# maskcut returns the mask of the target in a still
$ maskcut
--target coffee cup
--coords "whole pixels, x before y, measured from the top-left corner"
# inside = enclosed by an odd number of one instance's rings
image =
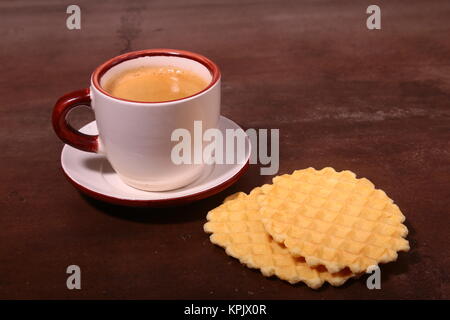
[[[164,191],[178,188],[188,185],[201,175],[204,164],[195,162],[178,164],[171,159],[172,148],[178,143],[170,138],[176,129],[185,129],[194,134],[194,122],[201,121],[203,130],[217,128],[220,114],[220,71],[216,64],[204,56],[187,51],[168,49],[152,49],[127,53],[113,58],[96,68],[92,74],[90,87],[69,93],[61,97],[55,104],[52,116],[53,127],[59,138],[68,145],[83,151],[103,154],[121,179],[128,185],[145,191]],[[195,92],[186,91],[188,95],[170,99],[171,95],[156,95],[154,100],[158,97],[166,97],[166,101],[144,101],[146,97],[136,100],[115,96],[113,91],[105,89],[109,83],[129,70],[135,70],[139,68],[154,70],[181,70],[189,75],[182,81],[188,81],[193,73],[205,81],[205,86]],[[95,114],[98,135],[86,135],[73,128],[67,120],[68,113],[74,108],[83,105],[90,106]],[[193,144],[191,148],[203,148],[202,144]]]

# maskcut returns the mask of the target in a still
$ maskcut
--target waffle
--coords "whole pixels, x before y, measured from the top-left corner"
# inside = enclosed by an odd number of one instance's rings
[[[243,264],[250,268],[260,269],[263,275],[269,277],[274,275],[292,284],[302,282],[312,288],[319,288],[326,281],[335,286],[341,285],[353,275],[348,269],[332,275],[323,268],[310,268],[301,257],[294,258],[283,245],[274,241],[265,231],[259,215],[259,204],[265,193],[271,189],[271,185],[266,185],[254,189],[249,195],[241,192],[228,197],[222,205],[209,212],[207,216],[208,221],[204,226],[204,231],[211,234],[210,238],[211,242],[224,248],[227,254],[238,259]]]
[[[354,273],[364,273],[369,266],[396,260],[398,251],[409,251],[409,243],[405,238],[409,230],[403,224],[405,218],[401,211],[383,191],[375,188],[371,182],[364,178],[357,179],[355,174],[350,171],[336,172],[332,167],[319,170],[310,168],[295,171],[290,175],[284,175],[273,178],[273,187],[268,190],[261,203],[260,212],[265,230],[278,242],[284,244],[293,257],[304,257],[307,264],[312,267],[323,265],[332,274],[348,268]]]

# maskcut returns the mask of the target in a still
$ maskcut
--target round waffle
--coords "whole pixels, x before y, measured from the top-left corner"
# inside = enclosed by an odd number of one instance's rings
[[[375,188],[371,182],[364,178],[357,179],[355,174],[350,171],[336,172],[332,167],[319,170],[310,168],[295,171],[290,175],[283,175],[274,178],[272,187],[266,193],[260,204],[260,211],[264,228],[277,242],[284,244],[291,255],[304,258],[307,264],[312,267],[323,265],[332,274],[347,268],[354,273],[365,272],[369,266],[396,260],[398,251],[409,251],[409,243],[405,238],[408,232],[403,222],[405,218],[401,211],[383,191]]]

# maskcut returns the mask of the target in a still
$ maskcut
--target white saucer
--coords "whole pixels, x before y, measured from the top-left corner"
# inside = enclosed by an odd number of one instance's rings
[[[146,206],[150,207],[161,206],[172,206],[187,203],[208,197],[221,191],[233,184],[247,170],[251,149],[250,139],[246,135],[246,143],[245,162],[238,164],[219,164],[207,165],[199,178],[189,185],[178,189],[160,192],[149,192],[133,188],[125,184],[114,171],[106,158],[102,155],[81,151],[68,145],[64,146],[61,156],[61,164],[64,172],[69,181],[78,189],[84,193],[97,199],[116,204],[132,206]],[[219,122],[219,129],[225,134],[225,129],[240,129],[239,125],[221,115]],[[98,133],[95,120],[79,130],[84,133],[93,135]]]

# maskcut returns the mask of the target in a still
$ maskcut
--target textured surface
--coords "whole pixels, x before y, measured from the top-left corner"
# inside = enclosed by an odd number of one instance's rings
[[[357,178],[353,172],[347,170],[339,172],[330,167],[319,170],[311,168],[295,171],[289,175],[276,176],[273,180],[273,185],[261,203],[261,215],[265,230],[278,242],[283,243],[294,256],[304,257],[308,265],[313,266],[323,265],[331,272],[338,272],[347,267],[354,273],[365,272],[371,266],[393,261],[397,259],[397,251],[409,251],[409,242],[404,239],[409,232],[403,223],[405,218],[399,208],[383,191],[378,189],[366,178]]]
[[[367,2],[326,0],[318,1],[211,1],[207,0],[141,1],[76,1],[82,9],[82,30],[68,31],[65,26],[66,6],[72,1],[0,1],[1,64],[0,91],[0,298],[214,298],[335,299],[450,298],[449,210],[450,206],[450,131],[450,4],[448,0],[424,1],[377,0],[382,9],[382,31],[368,31],[365,25]],[[406,217],[411,251],[382,267],[382,290],[368,290],[363,277],[358,281],[350,280],[339,288],[325,286],[317,291],[262,277],[259,271],[248,269],[211,244],[202,227],[208,211],[220,205],[225,197],[240,190],[246,192],[271,180],[271,176],[260,176],[258,166],[253,166],[233,187],[213,197],[185,207],[159,210],[122,208],[93,201],[79,194],[62,176],[59,160],[62,144],[55,136],[50,124],[51,110],[57,98],[67,92],[86,87],[93,69],[107,59],[126,51],[159,47],[173,47],[202,53],[218,63],[223,75],[222,113],[246,128],[280,128],[280,175],[299,168],[332,166],[337,170],[349,169],[369,179],[394,199]],[[82,291],[66,290],[66,269],[69,264],[78,264],[82,270]],[[76,111],[70,116],[80,125],[92,119],[90,112]]]
[[[204,226],[205,232],[212,233],[210,237],[211,242],[225,248],[227,254],[236,258],[250,268],[260,269],[263,274],[269,277],[274,275],[293,284],[302,281],[312,288],[317,289],[326,281],[336,286],[342,285],[352,274],[348,270],[335,274],[309,267],[301,257],[295,259],[284,246],[275,241],[267,234],[261,221],[260,208],[261,199],[271,187],[269,184],[253,189],[249,195],[238,193],[227,198],[222,205],[210,211],[207,216],[208,221]]]

